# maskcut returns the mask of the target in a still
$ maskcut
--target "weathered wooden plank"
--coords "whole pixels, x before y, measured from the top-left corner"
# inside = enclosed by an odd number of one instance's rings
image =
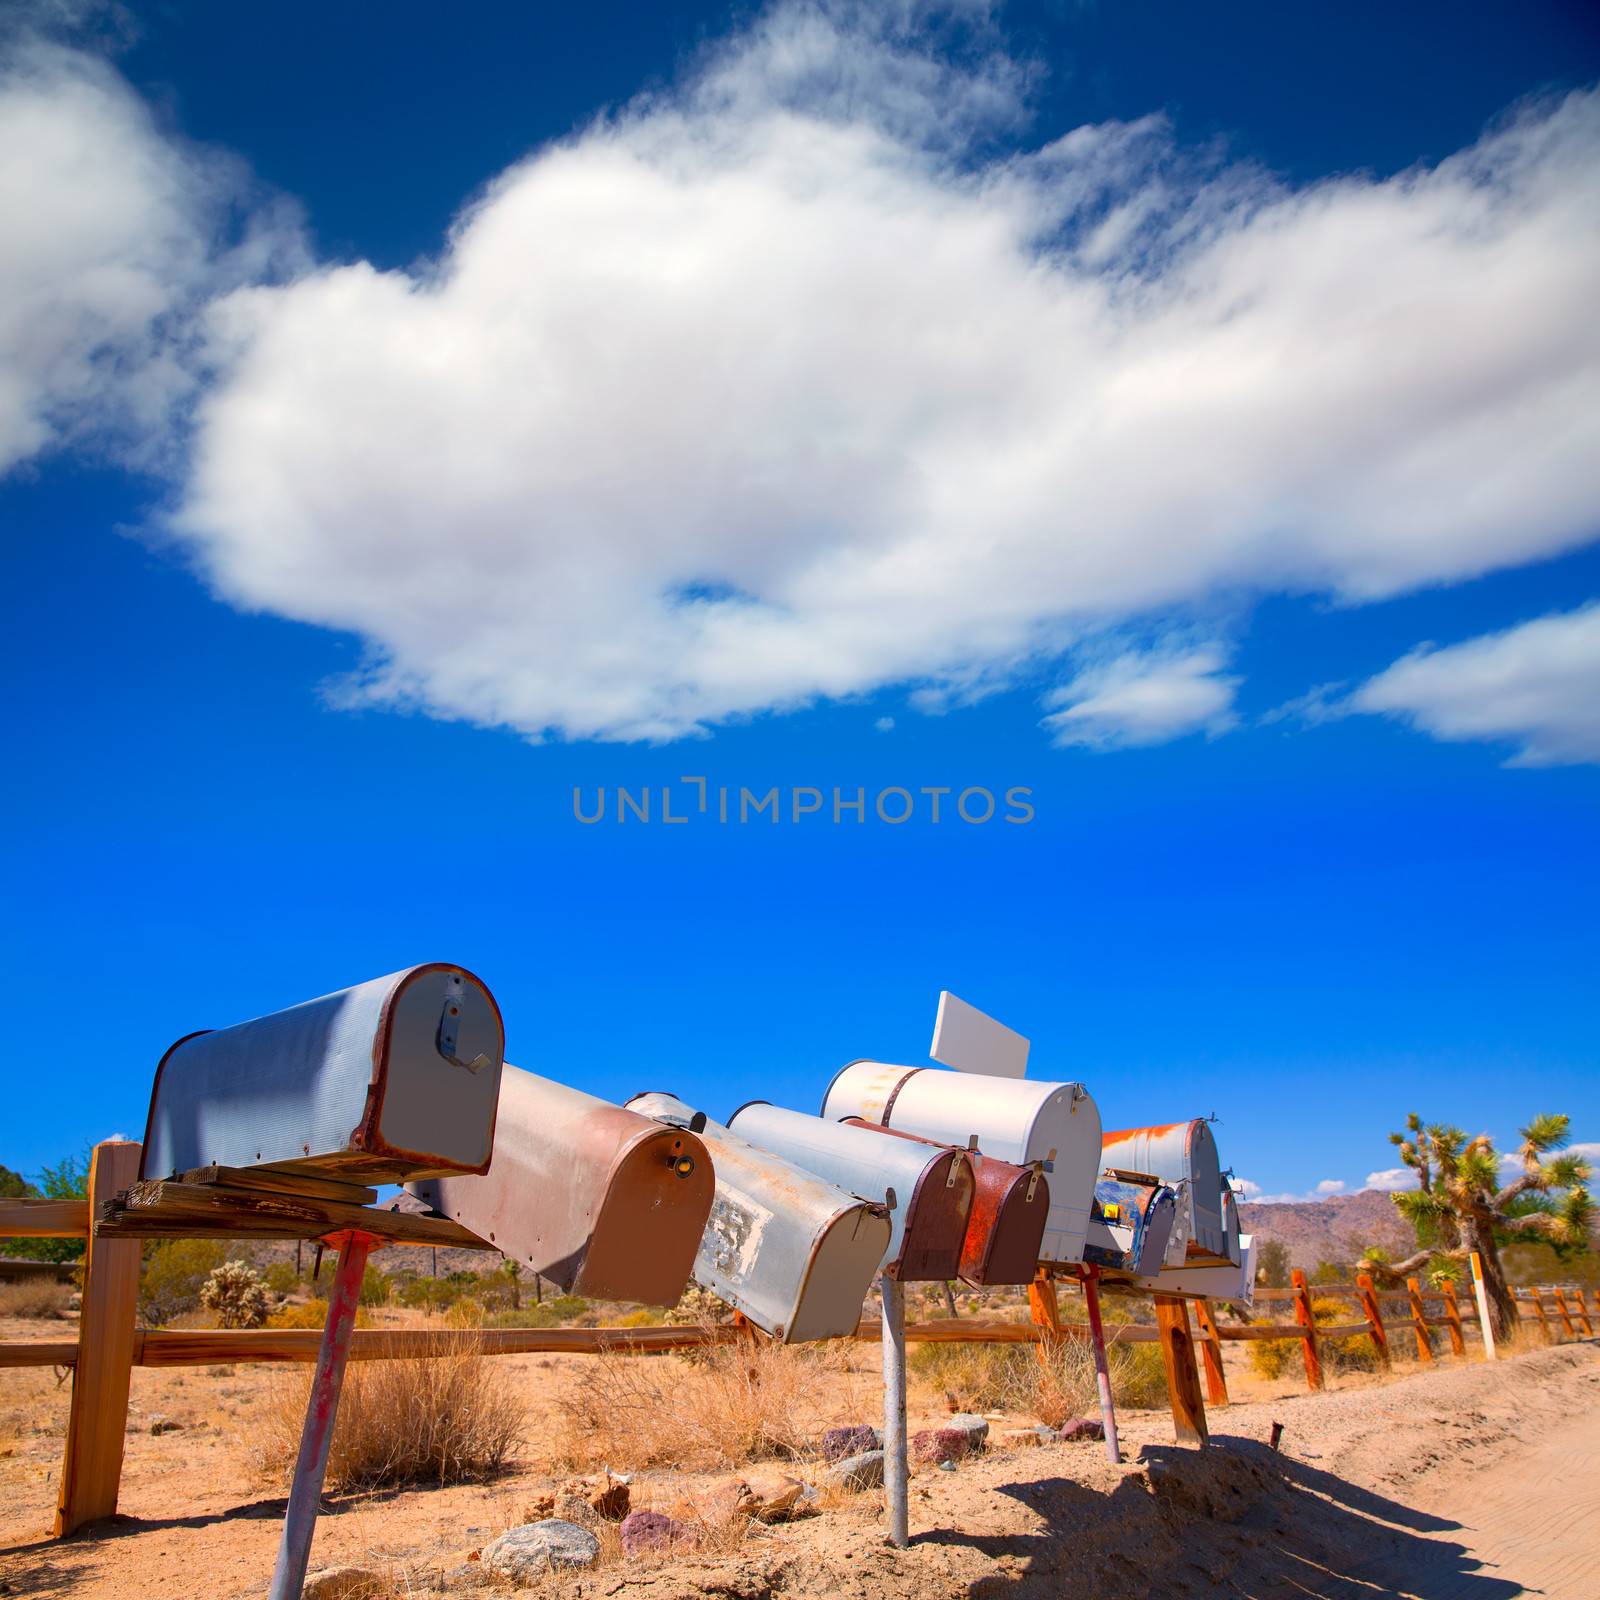
[[[328,1178],[314,1173],[263,1167],[246,1169],[213,1165],[184,1172],[180,1179],[185,1183],[217,1185],[252,1192],[286,1193],[307,1196],[357,1205],[372,1205],[377,1201],[378,1189]]]
[[[0,1238],[21,1237],[87,1237],[89,1226],[89,1206],[86,1199],[7,1198],[0,1201]]]
[[[116,1512],[128,1408],[141,1251],[137,1241],[89,1238],[79,1323],[79,1356],[74,1366],[72,1394],[54,1529],[56,1536],[68,1535],[87,1522],[111,1516]],[[142,1146],[132,1141],[108,1141],[95,1146],[90,1164],[88,1204],[90,1209],[137,1177]]]
[[[74,1365],[78,1357],[77,1341],[15,1341],[8,1343],[0,1343],[0,1368],[42,1367],[62,1367]]]
[[[1310,1289],[1305,1274],[1297,1269],[1292,1274],[1292,1281],[1296,1292],[1295,1307],[1295,1318],[1300,1328],[1306,1377],[1309,1388],[1315,1392],[1325,1387],[1318,1346],[1319,1331],[1316,1326]]]
[[[495,1247],[449,1219],[403,1211],[367,1207],[295,1194],[247,1192],[223,1186],[161,1180],[131,1184],[125,1194],[94,1209],[96,1236],[119,1237],[314,1238],[355,1227],[389,1243],[491,1250]]]
[[[1208,1429],[1186,1304],[1183,1299],[1157,1294],[1154,1298],[1158,1336],[1162,1349],[1177,1443],[1204,1446],[1208,1441]]]
[[[1201,1338],[1201,1354],[1205,1372],[1208,1403],[1212,1405],[1227,1405],[1229,1400],[1217,1326],[1208,1300],[1202,1299],[1195,1302],[1196,1318]]]

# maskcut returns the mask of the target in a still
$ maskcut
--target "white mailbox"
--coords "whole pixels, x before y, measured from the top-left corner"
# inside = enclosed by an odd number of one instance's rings
[[[858,1325],[864,1300],[890,1241],[890,1221],[884,1206],[857,1198],[770,1151],[760,1149],[668,1093],[652,1092],[630,1098],[625,1108],[672,1126],[695,1131],[711,1155],[715,1171],[715,1195],[693,1268],[694,1281],[783,1343],[852,1335]]]
[[[395,1182],[424,1173],[483,1173],[490,1164],[504,1045],[500,1012],[485,984],[461,967],[440,963],[421,965],[221,1030],[190,1034],[170,1047],[157,1069],[144,1138],[141,1177],[164,1178],[210,1165],[302,1170],[365,1184]]]
[[[852,1116],[949,1144],[966,1145],[974,1135],[983,1154],[1024,1167],[1042,1161],[1048,1177],[1050,1206],[1040,1249],[1041,1265],[1081,1264],[1101,1168],[1101,1122],[1095,1103],[1082,1084],[1028,1080],[857,1060],[838,1072],[824,1098],[822,1114],[828,1121]]]
[[[1178,1218],[1165,1260],[1169,1267],[1179,1267],[1187,1263],[1239,1266],[1240,1252],[1237,1206],[1223,1174],[1211,1125],[1202,1118],[1183,1122],[1107,1132],[1103,1140],[1104,1167],[1148,1174],[1173,1187],[1178,1194]]]

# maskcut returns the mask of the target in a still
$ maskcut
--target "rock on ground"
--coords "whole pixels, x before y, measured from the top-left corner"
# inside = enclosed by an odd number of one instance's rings
[[[554,1568],[589,1566],[599,1558],[599,1541],[591,1531],[572,1522],[558,1519],[545,1519],[511,1529],[484,1548],[481,1560],[485,1572],[521,1583],[542,1576]]]
[[[916,1461],[933,1464],[941,1464],[962,1459],[973,1451],[972,1433],[964,1428],[942,1427],[937,1429],[922,1430],[912,1435],[910,1442],[911,1455]]]
[[[387,1592],[388,1586],[381,1574],[371,1569],[354,1566],[343,1566],[320,1569],[308,1574],[301,1591],[302,1600],[376,1600]]]
[[[864,1452],[869,1452],[880,1448],[881,1443],[876,1428],[865,1424],[852,1424],[827,1429],[821,1438],[821,1453],[824,1460],[831,1463]]]
[[[1080,1418],[1063,1424],[1058,1431],[1059,1438],[1064,1442],[1104,1440],[1104,1424],[1100,1419]]]
[[[841,1459],[828,1470],[825,1481],[832,1487],[861,1491],[881,1486],[884,1482],[885,1466],[884,1452],[879,1449],[869,1449]]]
[[[687,1525],[663,1513],[649,1510],[637,1510],[629,1513],[622,1521],[619,1530],[619,1540],[624,1555],[630,1556],[659,1550],[692,1545],[696,1536]]]

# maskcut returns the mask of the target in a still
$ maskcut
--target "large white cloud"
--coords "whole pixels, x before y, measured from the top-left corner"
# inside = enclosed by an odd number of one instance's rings
[[[1600,761],[1600,603],[1573,612],[1548,616],[1445,648],[1421,647],[1357,689],[1348,702],[1353,709],[1399,716],[1440,739],[1493,741],[1520,745],[1510,764],[1527,766]]]
[[[370,662],[342,693],[541,734],[665,739],[736,716],[902,683],[973,695],[1086,641],[1093,649],[1052,709],[1055,734],[1107,746],[1226,723],[1232,683],[1204,661],[1125,662],[1118,686],[1094,681],[1106,638],[1202,628],[1218,597],[1285,589],[1362,600],[1541,556],[1592,537],[1600,520],[1600,325],[1590,311],[1600,260],[1600,99],[1586,93],[1526,108],[1456,158],[1382,182],[1354,176],[1291,192],[1249,168],[1207,165],[1176,150],[1160,120],[1085,128],[1020,155],[978,135],[1016,121],[1024,73],[998,52],[950,58],[859,14],[791,4],[768,14],[673,91],[649,98],[519,162],[466,208],[433,269],[407,274],[349,262],[224,297],[207,323],[218,380],[205,394],[173,528],[226,599],[359,634]]]
[[[0,35],[0,213],[5,230],[0,256],[0,471],[67,441],[111,449],[145,466],[158,464],[174,438],[174,424],[196,382],[193,316],[212,294],[291,259],[298,242],[294,218],[279,205],[239,219],[233,211],[250,187],[244,170],[232,159],[191,149],[158,130],[146,106],[106,62],[87,52],[62,46],[21,25]]]

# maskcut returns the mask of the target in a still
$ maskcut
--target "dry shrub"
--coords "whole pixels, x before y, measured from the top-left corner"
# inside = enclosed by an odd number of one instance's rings
[[[1319,1341],[1319,1355],[1325,1371],[1331,1375],[1345,1372],[1377,1370],[1381,1363],[1368,1333]],[[1265,1378],[1276,1379],[1288,1372],[1297,1376],[1303,1372],[1303,1348],[1299,1336],[1279,1340],[1252,1341],[1250,1359],[1253,1369]],[[1360,1320],[1360,1312],[1355,1302],[1326,1296],[1312,1300],[1313,1319],[1320,1326],[1347,1324]],[[1256,1319],[1256,1325],[1269,1324],[1279,1319],[1270,1318]]]
[[[557,1401],[559,1433],[554,1446],[556,1464],[588,1471],[603,1464],[624,1471],[660,1465],[694,1468],[723,1466],[775,1457],[797,1457],[809,1452],[821,1427],[848,1414],[855,1403],[848,1348],[826,1344],[786,1346],[765,1341],[707,1347],[690,1361],[671,1355],[604,1354],[587,1361],[581,1381]]]
[[[329,1455],[327,1482],[336,1491],[410,1483],[446,1484],[490,1477],[502,1471],[523,1439],[526,1411],[503,1370],[485,1353],[476,1328],[461,1326],[461,1344],[450,1353],[352,1363],[347,1370]],[[286,1480],[297,1457],[311,1380],[301,1375],[279,1381],[265,1410],[259,1465],[270,1478]]]
[[[69,1286],[48,1278],[35,1278],[15,1283],[0,1284],[0,1316],[42,1319],[66,1318],[72,1291]]]
[[[1099,1400],[1092,1350],[1085,1341],[1068,1338],[1044,1361],[1033,1344],[967,1343],[932,1343],[915,1346],[908,1360],[909,1368],[938,1390],[952,1409],[977,1412],[995,1411],[1030,1416],[1054,1428],[1078,1416],[1098,1414]],[[1132,1408],[1163,1407],[1167,1402],[1165,1369],[1159,1345],[1112,1343],[1108,1348],[1108,1364],[1115,1403]]]

